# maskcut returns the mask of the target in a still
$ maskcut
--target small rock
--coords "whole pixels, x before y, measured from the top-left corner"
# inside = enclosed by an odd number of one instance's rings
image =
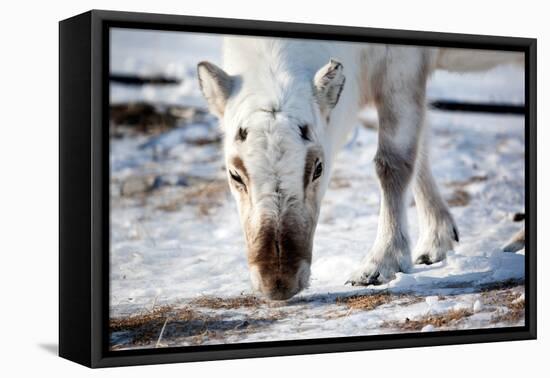
[[[482,310],[483,306],[480,300],[476,300],[473,305],[473,312],[476,313],[480,312]]]
[[[154,178],[142,176],[133,176],[128,178],[122,183],[121,190],[121,194],[124,196],[129,196],[137,194],[146,192],[153,188],[155,182]]]

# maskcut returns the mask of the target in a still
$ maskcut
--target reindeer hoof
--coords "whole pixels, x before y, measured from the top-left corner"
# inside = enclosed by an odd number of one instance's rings
[[[360,278],[359,280],[351,279],[347,281],[346,280],[346,284],[351,284],[351,286],[360,286],[379,285],[383,283],[379,280],[380,274],[379,272],[375,272],[374,274],[368,275],[363,274]]]
[[[428,254],[423,254],[419,256],[418,256],[415,261],[415,264],[421,264],[430,265],[434,263],[434,261],[432,261]]]

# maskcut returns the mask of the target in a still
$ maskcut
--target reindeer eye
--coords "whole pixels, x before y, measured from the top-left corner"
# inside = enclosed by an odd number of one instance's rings
[[[233,181],[234,181],[241,185],[245,186],[245,185],[242,179],[239,174],[233,171],[229,171],[231,177]]]
[[[315,170],[313,174],[313,178],[312,180],[314,181],[319,178],[322,175],[323,169],[322,161],[321,163],[318,159],[316,162]]]

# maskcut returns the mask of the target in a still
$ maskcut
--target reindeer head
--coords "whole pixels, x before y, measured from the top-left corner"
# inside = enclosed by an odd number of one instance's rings
[[[326,130],[331,110],[337,103],[345,81],[341,64],[331,59],[329,63],[319,69],[315,75],[297,75],[287,72],[279,72],[275,78],[272,73],[263,75],[260,70],[232,76],[210,62],[201,62],[198,66],[198,75],[201,89],[210,109],[219,119],[225,135],[224,145],[227,176],[232,193],[238,204],[241,222],[247,243],[248,259],[253,287],[271,299],[280,300],[288,299],[308,286],[312,256],[312,245],[322,197],[328,184],[330,163],[327,158],[332,151],[327,151]]]

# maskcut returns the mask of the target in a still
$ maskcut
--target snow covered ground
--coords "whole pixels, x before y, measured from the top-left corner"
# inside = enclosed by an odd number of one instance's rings
[[[176,128],[159,135],[136,135],[111,139],[111,192],[110,311],[113,321],[111,343],[114,349],[342,336],[523,325],[524,252],[504,253],[501,246],[524,225],[511,221],[514,213],[524,211],[524,117],[518,116],[431,111],[433,171],[460,229],[460,242],[444,261],[430,266],[420,265],[388,284],[369,288],[344,286],[346,280],[372,244],[376,231],[380,195],[372,162],[376,146],[376,132],[358,124],[355,135],[337,158],[330,187],[323,202],[315,239],[310,287],[286,303],[270,303],[253,296],[250,286],[243,239],[236,208],[225,181],[219,132],[213,116],[179,124]],[[138,87],[111,86],[111,102],[146,101],[157,104],[176,104],[204,108],[195,78],[195,64],[204,58],[219,63],[220,45],[219,37],[160,32],[115,31],[112,36],[112,73],[162,73],[184,79],[181,85],[161,88],[149,85]],[[484,73],[463,75],[436,72],[429,83],[429,98],[523,103],[523,69],[505,66]],[[145,182],[149,190],[126,196],[122,188],[132,182]],[[411,200],[409,213],[411,240],[417,239],[416,210]]]

